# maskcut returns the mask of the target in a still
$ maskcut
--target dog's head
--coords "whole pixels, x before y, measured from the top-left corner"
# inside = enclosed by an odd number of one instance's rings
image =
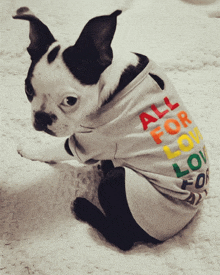
[[[12,18],[26,20],[30,22],[30,44],[27,49],[32,61],[25,83],[25,88],[26,94],[32,106],[32,114],[33,124],[36,130],[43,131],[56,136],[65,136],[73,134],[80,126],[88,115],[95,111],[99,102],[99,94],[103,84],[99,81],[101,75],[112,62],[113,55],[112,53],[111,44],[116,28],[116,18],[122,11],[116,11],[110,15],[97,17],[90,20],[85,26],[75,44],[75,45],[65,48],[57,42],[46,25],[44,25],[28,8],[24,7],[17,10],[17,14]]]

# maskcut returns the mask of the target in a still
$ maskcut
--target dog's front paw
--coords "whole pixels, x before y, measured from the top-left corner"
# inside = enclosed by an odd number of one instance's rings
[[[24,144],[19,144],[17,147],[17,151],[19,155],[23,157],[31,160],[34,161],[49,162],[49,163],[51,162],[46,154],[45,149],[38,145],[33,143],[29,144],[22,145]]]
[[[37,146],[32,145],[31,147],[29,144],[29,147],[26,143],[26,145],[19,144],[17,147],[17,151],[19,155],[25,158],[32,160],[38,160],[39,157],[37,156],[36,147]]]

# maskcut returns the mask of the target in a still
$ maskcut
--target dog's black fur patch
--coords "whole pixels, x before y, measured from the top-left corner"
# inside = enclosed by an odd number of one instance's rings
[[[33,98],[36,94],[34,89],[31,83],[31,78],[33,77],[33,73],[35,66],[37,62],[36,61],[32,61],[31,65],[28,72],[27,77],[25,80],[25,92],[30,103],[31,101],[32,103]]]
[[[25,92],[27,96],[29,102],[32,102],[33,98],[35,95],[35,91],[30,81],[30,78],[26,78],[25,83]]]
[[[149,62],[149,60],[147,56],[141,54],[135,53],[138,57],[139,58],[139,62],[137,66],[130,65],[125,69],[120,78],[120,80],[118,86],[114,92],[114,93],[111,94],[108,99],[107,98],[103,104],[104,105],[108,103],[123,89],[142,71],[147,65]]]
[[[157,82],[157,83],[162,90],[164,90],[165,86],[164,81],[159,77],[158,76],[151,73],[148,74]]]
[[[86,85],[92,85],[97,83],[99,79],[101,74],[104,70],[106,68],[104,68],[97,62],[98,56],[98,54],[88,49],[87,52],[82,52],[74,46],[72,46],[68,48],[63,52],[63,58],[64,62],[72,74],[79,80],[81,84]]]
[[[60,45],[57,46],[52,50],[51,51],[48,55],[47,58],[49,64],[53,62],[56,58],[58,54],[60,49]]]
[[[36,94],[34,89],[31,83],[31,79],[33,76],[33,72],[36,65],[39,61],[42,58],[40,57],[37,59],[33,60],[31,64],[28,72],[27,77],[25,80],[25,90],[27,97],[30,103],[31,101],[32,103],[33,98]],[[50,63],[54,61],[60,49],[60,45],[58,45],[49,53],[47,57],[48,63]]]

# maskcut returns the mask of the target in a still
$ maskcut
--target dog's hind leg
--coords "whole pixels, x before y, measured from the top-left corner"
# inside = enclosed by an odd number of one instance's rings
[[[104,178],[110,170],[114,169],[114,166],[112,161],[110,160],[103,160],[102,162],[101,160],[100,170],[101,168]]]
[[[125,169],[121,167],[112,169],[108,172],[106,176],[101,182],[99,188],[99,200],[102,207],[106,215],[105,215],[95,206],[87,200],[83,198],[78,198],[73,202],[72,210],[75,214],[77,218],[87,222],[99,231],[106,239],[108,241],[121,249],[125,251],[130,249],[136,241],[155,242],[155,240],[149,236],[146,232],[141,229],[132,216],[127,203],[125,192]]]
[[[73,203],[71,207],[72,211],[75,215],[77,219],[81,220],[86,222],[96,229],[104,236],[106,240],[122,250],[127,251],[132,247],[134,243],[131,238],[128,237],[127,230],[122,222],[118,223],[116,219],[111,219],[107,217],[94,205],[86,199],[78,197]]]
[[[135,242],[139,241],[149,243],[159,243],[159,241],[153,238],[144,231],[136,222],[131,213],[127,202],[125,188],[125,169],[122,167],[117,167],[116,169],[110,170],[105,178],[101,182],[99,186],[99,200],[108,220],[113,225],[108,228],[112,227],[115,229],[109,232],[109,238],[112,238],[121,246],[128,249],[132,247]]]
[[[101,182],[99,188],[99,197],[100,203],[104,210],[106,215],[105,215],[94,205],[85,198],[78,198],[72,203],[71,210],[75,214],[76,218],[86,222],[96,229],[105,237],[107,241],[113,244],[121,249],[125,251],[130,249],[134,245],[133,239],[127,233],[129,230],[126,223],[123,222],[124,218],[124,211],[120,205],[123,201],[119,202],[121,199],[121,191],[116,189],[120,189],[120,185],[124,186],[124,168],[116,168],[110,167],[113,168]],[[112,189],[108,190],[108,184],[114,185]],[[123,219],[120,218],[123,217]]]

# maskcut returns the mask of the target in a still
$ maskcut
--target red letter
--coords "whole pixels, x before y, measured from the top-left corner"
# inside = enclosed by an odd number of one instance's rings
[[[159,118],[160,119],[166,114],[170,111],[168,110],[166,110],[161,113],[154,104],[151,106],[151,108],[154,112]]]
[[[139,116],[143,126],[143,129],[146,130],[148,129],[148,125],[152,122],[156,122],[158,120],[152,116],[147,114],[147,113],[144,112],[139,115]]]
[[[172,105],[167,97],[165,97],[164,100],[165,104],[172,110],[177,109],[175,108],[179,107],[179,103],[174,103],[176,104]]]

